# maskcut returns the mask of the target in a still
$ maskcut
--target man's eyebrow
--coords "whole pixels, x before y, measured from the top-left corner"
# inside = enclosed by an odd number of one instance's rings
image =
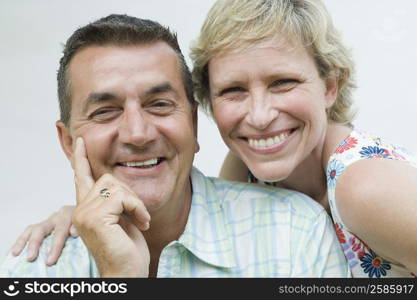
[[[159,84],[152,87],[148,89],[145,93],[145,94],[149,96],[150,95],[167,92],[172,92],[178,95],[178,93],[176,89],[168,82],[164,82],[164,83]]]
[[[106,92],[101,93],[99,92],[93,92],[91,93],[90,93],[84,102],[83,111],[85,113],[90,105],[96,104],[101,102],[114,100],[118,97],[114,94]]]
[[[83,111],[85,114],[89,106],[102,102],[116,100],[118,99],[117,95],[107,92],[93,92],[88,95],[88,96],[84,102]],[[164,83],[159,84],[152,87],[148,89],[145,93],[146,96],[167,92],[173,92],[178,97],[178,93],[176,89],[168,82],[164,82]]]

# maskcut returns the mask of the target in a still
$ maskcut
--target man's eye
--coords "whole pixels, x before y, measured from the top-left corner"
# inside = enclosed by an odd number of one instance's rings
[[[156,101],[152,103],[151,106],[156,107],[162,107],[160,108],[172,106],[172,103],[171,103],[167,101]]]
[[[156,100],[158,101],[154,101],[148,104],[147,107],[148,110],[157,114],[163,114],[168,113],[175,109],[175,103],[171,102],[173,101],[161,100]]]
[[[97,118],[106,118],[111,116],[116,113],[117,113],[118,110],[114,108],[100,108],[102,109],[98,109],[91,113],[89,116],[90,119]]]

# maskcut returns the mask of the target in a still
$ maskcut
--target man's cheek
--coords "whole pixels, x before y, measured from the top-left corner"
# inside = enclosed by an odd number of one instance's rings
[[[101,139],[99,135],[85,135],[84,137],[86,149],[87,156],[90,166],[91,170],[94,180],[98,180],[99,177],[105,173],[105,163],[111,155],[110,150],[110,146]]]

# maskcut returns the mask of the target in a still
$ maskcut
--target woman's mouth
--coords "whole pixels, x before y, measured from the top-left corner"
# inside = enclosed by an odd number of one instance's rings
[[[261,150],[275,149],[276,147],[281,145],[285,143],[285,142],[288,138],[297,128],[293,128],[288,130],[282,131],[277,134],[263,137],[256,137],[246,138],[247,141],[252,149]]]

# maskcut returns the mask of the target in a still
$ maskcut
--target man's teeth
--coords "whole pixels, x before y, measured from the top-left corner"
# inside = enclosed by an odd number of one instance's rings
[[[124,166],[129,167],[147,167],[155,165],[158,163],[158,159],[157,158],[153,158],[148,160],[140,162],[126,162],[120,163]]]
[[[284,140],[290,135],[290,131],[286,131],[286,132],[280,134],[274,137],[272,137],[265,139],[248,139],[248,141],[251,147],[262,149],[269,148],[274,146],[280,143]]]

